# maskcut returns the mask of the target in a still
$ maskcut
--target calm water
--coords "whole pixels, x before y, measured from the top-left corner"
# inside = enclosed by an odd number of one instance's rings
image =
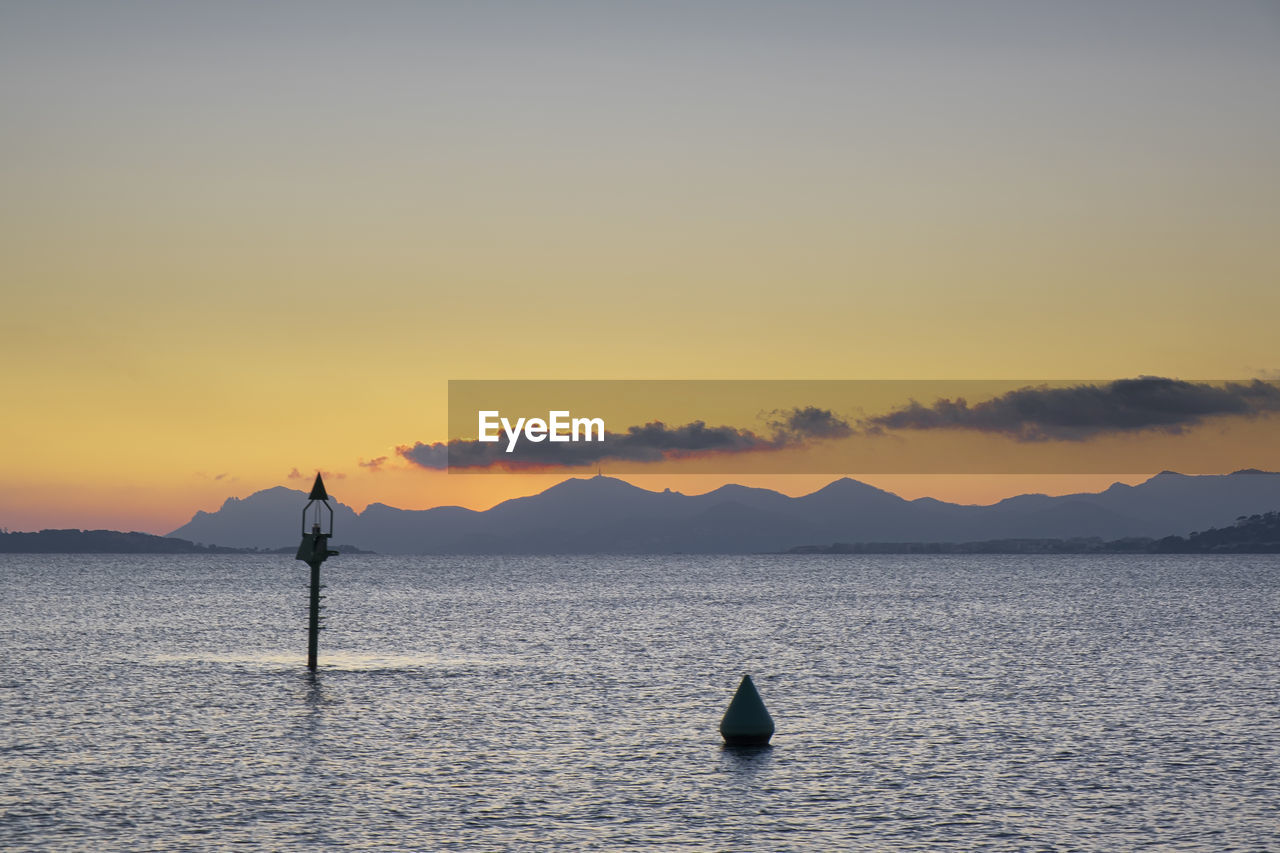
[[[1280,557],[806,557],[336,558],[325,566],[328,611],[318,678],[304,671],[307,566],[283,557],[0,556],[0,849],[314,849],[344,846],[402,850],[602,849],[779,850],[1277,850],[1280,842]],[[771,750],[723,750],[715,727],[743,671],[751,672],[779,727]]]

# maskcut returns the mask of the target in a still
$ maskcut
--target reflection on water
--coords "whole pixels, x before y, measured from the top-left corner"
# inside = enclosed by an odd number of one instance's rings
[[[347,651],[325,652],[321,650],[318,671],[364,671],[426,669],[447,669],[509,666],[515,663],[515,659],[468,657],[447,657],[429,655],[365,654]],[[207,663],[268,670],[295,669],[300,661],[305,662],[305,648],[303,654],[279,652],[259,653],[240,652],[226,653],[160,653],[151,657],[152,663],[180,665]]]
[[[1221,851],[1279,849],[1280,683],[1280,563],[1273,557],[997,557],[345,558],[332,566],[319,673],[305,670],[306,587],[287,559],[264,556],[42,557],[0,555],[0,845],[2,849],[528,849],[796,850],[1165,849]],[[752,673],[779,729],[770,748],[724,748],[716,728],[743,671]]]
[[[759,746],[737,746],[721,745],[721,766],[724,771],[736,777],[743,782],[751,782],[763,771],[767,771],[772,762],[774,749],[771,745]]]

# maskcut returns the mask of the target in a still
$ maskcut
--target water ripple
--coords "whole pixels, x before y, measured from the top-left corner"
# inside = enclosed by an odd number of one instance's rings
[[[306,567],[276,556],[82,557],[0,555],[0,846],[6,850],[475,849],[1064,850],[1280,850],[1280,678],[1280,563],[1273,557],[754,557],[386,558],[347,556],[326,565],[329,608],[317,675],[300,666],[305,643]],[[741,672],[751,671],[779,727],[772,748],[743,750],[722,747],[715,726]]]

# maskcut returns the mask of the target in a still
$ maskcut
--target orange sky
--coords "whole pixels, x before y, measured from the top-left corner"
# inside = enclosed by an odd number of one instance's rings
[[[164,532],[226,499],[278,484],[301,486],[288,472],[335,471],[330,492],[349,504],[482,506],[543,487],[559,477],[453,477],[410,469],[393,449],[447,438],[446,381],[461,378],[961,379],[1174,376],[1188,379],[1276,375],[1275,317],[1280,315],[1280,106],[1274,11],[1263,4],[963,4],[711,4],[696,7],[442,4],[309,8],[88,6],[71,15],[51,4],[15,4],[0,11],[0,280],[5,283],[0,325],[0,528],[107,527]],[[1097,488],[1114,478],[865,478],[904,494],[980,501],[1022,491]],[[795,494],[831,479],[756,480]],[[700,492],[717,481],[682,475],[670,487]],[[358,463],[384,456],[390,461],[378,472]]]

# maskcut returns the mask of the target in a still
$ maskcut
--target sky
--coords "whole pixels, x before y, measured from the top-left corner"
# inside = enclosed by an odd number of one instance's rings
[[[1266,2],[708,2],[0,3],[0,396],[0,528],[101,527],[166,532],[227,498],[282,484],[303,488],[318,469],[344,504],[485,506],[553,484],[563,473],[456,476],[412,464],[396,448],[447,440],[449,379],[953,379],[1280,378],[1275,330],[1280,294],[1280,6]],[[1018,492],[1101,487],[1120,476],[866,476],[904,495],[983,501]],[[644,487],[699,491],[741,477],[656,472],[627,477]],[[816,488],[832,477],[799,473],[748,478],[792,494]]]

